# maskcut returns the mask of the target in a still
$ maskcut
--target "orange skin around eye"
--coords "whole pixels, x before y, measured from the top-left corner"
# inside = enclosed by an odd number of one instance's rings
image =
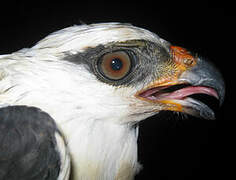
[[[129,72],[131,64],[129,56],[124,52],[115,52],[113,53],[112,53],[104,55],[102,60],[101,67],[103,72],[108,78],[117,80],[122,78]],[[121,69],[117,70],[112,69],[112,61],[115,59],[117,59],[121,61],[122,65]]]

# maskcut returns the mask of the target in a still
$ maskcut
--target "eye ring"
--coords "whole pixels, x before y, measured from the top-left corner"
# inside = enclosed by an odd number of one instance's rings
[[[131,69],[132,65],[132,61],[128,53],[124,51],[117,51],[115,52],[107,53],[103,55],[100,59],[98,64],[98,68],[101,74],[106,78],[110,80],[114,80],[115,81],[120,80],[127,76],[129,73]]]

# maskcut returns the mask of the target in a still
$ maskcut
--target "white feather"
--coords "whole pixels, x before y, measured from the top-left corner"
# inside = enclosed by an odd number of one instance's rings
[[[60,134],[56,133],[55,136],[57,143],[57,149],[60,154],[60,159],[61,157],[60,162],[61,163],[60,172],[58,178],[58,180],[67,180],[69,179],[71,167],[70,168],[71,162],[69,151],[66,143],[64,139]]]
[[[59,54],[65,52],[81,52],[90,47],[95,47],[99,45],[105,45],[112,42],[119,42],[136,39],[143,39],[148,40],[160,44],[168,43],[153,33],[144,29],[133,26],[129,24],[111,23],[99,23],[101,24],[83,25],[77,26],[77,25],[60,30],[51,34],[42,40],[37,43],[31,50],[35,50],[48,51],[54,54]]]
[[[100,44],[106,45],[107,43],[115,41],[124,41],[134,39],[143,39],[152,41],[156,43],[167,43],[156,35],[146,30],[129,25],[114,23],[110,24],[86,25],[70,27],[51,34],[33,47],[29,49],[25,49],[9,55],[0,56],[0,106],[13,105],[24,105],[35,106],[50,114],[55,120],[67,139],[72,161],[73,173],[74,179],[132,179],[140,167],[137,161],[137,134],[136,129],[130,126],[131,122],[142,120],[154,114],[153,110],[153,105],[137,99],[133,96],[141,87],[130,87],[116,88],[107,84],[100,82],[92,73],[87,71],[83,66],[73,64],[69,62],[60,60],[68,53],[75,53],[84,51],[87,47],[94,47]]]

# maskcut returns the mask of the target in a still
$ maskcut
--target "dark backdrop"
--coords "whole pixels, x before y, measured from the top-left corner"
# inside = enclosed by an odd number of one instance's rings
[[[144,179],[148,177],[153,177],[149,179],[169,180],[184,179],[188,180],[197,179],[212,179],[216,178],[229,179],[235,178],[235,150],[234,146],[235,142],[235,129],[234,125],[235,117],[234,109],[235,105],[235,96],[234,92],[236,67],[235,60],[235,19],[233,5],[226,2],[212,3],[208,1],[201,2],[197,1],[179,2],[142,1],[130,2],[112,1],[108,2],[94,1],[72,3],[68,1],[64,2],[50,3],[36,1],[18,2],[9,1],[5,4],[1,4],[0,19],[1,26],[0,31],[0,54],[10,53],[25,47],[30,47],[47,35],[52,32],[71,25],[78,24],[82,22],[87,23],[108,22],[112,21],[130,23],[150,30],[156,33],[161,37],[176,45],[182,46],[213,61],[222,73],[226,82],[226,99],[221,109],[217,109],[216,121],[209,121],[195,118],[188,116],[183,118],[172,113],[167,112],[151,118],[141,123],[139,143],[139,158],[144,167],[136,179]]]

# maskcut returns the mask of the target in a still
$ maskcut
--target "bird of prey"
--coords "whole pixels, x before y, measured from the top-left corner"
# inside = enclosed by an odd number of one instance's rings
[[[222,104],[225,92],[223,79],[220,73],[213,65],[202,58],[193,54],[185,49],[171,44],[150,31],[127,24],[119,23],[101,23],[86,25],[77,25],[60,30],[49,35],[30,48],[26,48],[13,53],[0,56],[0,180],[97,180],[109,180],[113,179],[120,180],[133,179],[142,166],[138,163],[137,154],[138,122],[166,110],[184,113],[207,119],[214,119],[214,111],[200,100],[191,96],[195,94],[203,94],[215,97]]]

